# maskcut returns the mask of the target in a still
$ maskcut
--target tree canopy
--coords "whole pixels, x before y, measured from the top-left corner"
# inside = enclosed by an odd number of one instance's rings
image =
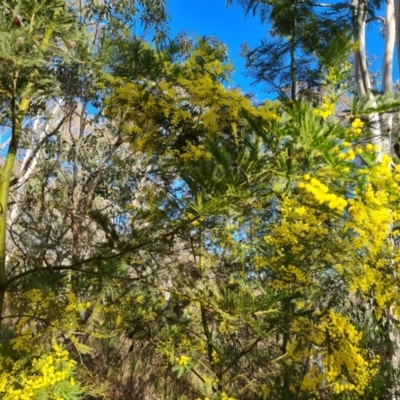
[[[255,49],[244,48],[249,74],[279,95],[261,103],[231,85],[232,68],[226,45],[214,37],[169,36],[168,27],[168,4],[161,0],[121,1],[16,0],[0,3],[0,123],[3,135],[0,170],[0,398],[7,400],[140,399],[191,400],[400,399],[399,279],[400,169],[396,131],[400,102],[393,79],[393,58],[399,17],[397,4],[365,1],[325,4],[298,0],[237,1],[245,13],[254,13],[270,28],[271,41],[264,41]],[[385,20],[382,85],[374,88],[367,58],[366,25],[378,20]]]

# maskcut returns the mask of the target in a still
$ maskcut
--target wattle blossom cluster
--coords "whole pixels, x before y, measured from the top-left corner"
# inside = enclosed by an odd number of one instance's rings
[[[351,124],[351,126],[349,132],[351,136],[357,136],[361,134],[362,132],[362,128],[364,127],[364,123],[359,117],[355,118]]]
[[[322,117],[324,119],[328,118],[328,117],[334,113],[335,107],[335,103],[325,96],[323,99],[324,102],[322,104],[320,108],[314,110],[314,113],[318,116]]]
[[[180,357],[176,357],[176,360],[175,360],[178,365],[183,366],[187,365],[190,359],[188,356],[182,355]]]
[[[31,364],[31,368],[27,369],[26,363],[20,362],[15,362],[11,372],[2,372],[0,375],[0,395],[3,400],[34,400],[39,398],[43,398],[57,400],[63,400],[66,398],[61,394],[68,391],[77,392],[79,389],[73,378],[73,374],[75,366],[75,361],[69,359],[69,353],[65,350],[55,343],[50,354],[45,355],[33,358]]]
[[[317,200],[320,205],[326,203],[330,209],[336,209],[340,211],[344,210],[348,203],[345,199],[332,193],[329,193],[329,188],[324,184],[315,178],[312,178],[307,174],[303,176],[304,182],[300,182],[298,185],[299,189],[304,189],[312,195]]]
[[[314,394],[319,397],[318,388],[324,385],[330,386],[335,394],[352,392],[359,396],[363,395],[371,379],[378,372],[376,367],[379,360],[376,356],[370,360],[366,357],[368,353],[359,348],[362,340],[362,334],[351,323],[349,318],[331,310],[321,320],[319,324],[313,324],[303,318],[295,321],[294,329],[299,335],[299,339],[292,342],[288,351],[292,358],[299,360],[303,357],[321,360],[314,364],[304,376],[301,383],[301,392],[305,393]],[[308,351],[303,350],[298,352],[305,334],[318,346]],[[328,347],[324,346],[328,340]]]

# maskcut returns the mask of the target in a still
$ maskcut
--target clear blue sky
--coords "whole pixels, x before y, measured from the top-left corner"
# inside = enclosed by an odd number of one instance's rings
[[[202,36],[207,35],[216,37],[227,45],[229,50],[229,57],[235,68],[235,73],[233,76],[233,84],[239,85],[243,91],[258,94],[258,100],[269,97],[261,85],[255,86],[251,85],[252,79],[244,76],[244,61],[239,55],[241,48],[240,46],[245,42],[251,47],[258,45],[265,36],[267,32],[267,26],[262,26],[258,18],[250,15],[245,17],[243,9],[236,5],[225,7],[225,0],[168,0],[168,8],[171,19],[170,23],[171,35],[174,36],[178,33],[183,31],[192,37],[196,35]]]
[[[171,35],[174,36],[178,33],[184,31],[190,36],[200,35],[198,36],[208,35],[215,36],[228,46],[230,59],[234,66],[236,71],[233,77],[233,83],[240,86],[244,92],[257,94],[259,100],[274,96],[268,94],[262,85],[251,85],[253,79],[244,76],[244,60],[239,56],[241,44],[245,42],[251,47],[257,46],[261,40],[267,38],[268,32],[268,26],[261,24],[258,18],[251,15],[245,16],[242,8],[236,5],[225,7],[225,0],[168,0],[168,8],[171,19],[170,23]],[[368,55],[371,59],[375,58],[371,69],[380,71],[382,67],[383,40],[379,33],[380,23],[374,22],[367,28],[367,37]],[[398,79],[397,62],[395,62],[394,71],[394,79]],[[379,11],[377,15],[383,15],[383,11]]]
[[[371,62],[371,70],[378,71],[380,74],[382,71],[382,58],[384,51],[384,40],[379,31],[382,29],[382,23],[378,21],[373,21],[368,27],[366,33],[366,40],[368,53],[367,54]],[[395,83],[399,78],[397,63],[397,55],[396,50],[394,56],[393,73],[393,77]],[[381,11],[376,14],[379,15],[384,16],[384,11]]]

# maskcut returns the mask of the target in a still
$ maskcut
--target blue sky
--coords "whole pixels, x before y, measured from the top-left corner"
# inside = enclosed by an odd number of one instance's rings
[[[235,68],[235,73],[233,79],[235,85],[239,85],[243,91],[258,94],[259,99],[264,98],[268,96],[261,85],[255,86],[251,85],[252,79],[244,76],[244,60],[239,56],[241,44],[245,42],[251,47],[258,45],[265,36],[267,32],[267,26],[261,26],[259,19],[250,15],[246,17],[242,8],[236,5],[227,7],[225,5],[225,0],[168,0],[168,9],[171,18],[170,23],[171,35],[174,36],[178,33],[184,31],[191,37],[197,35],[201,36],[205,35],[214,36],[223,42],[228,45],[230,59]]]
[[[252,86],[252,78],[244,76],[244,60],[239,56],[241,44],[245,42],[251,47],[256,46],[268,35],[268,27],[261,24],[258,18],[251,15],[245,16],[242,8],[236,5],[225,7],[225,0],[168,0],[168,8],[171,19],[170,23],[171,35],[174,36],[178,33],[184,31],[190,36],[201,35],[210,35],[216,37],[228,45],[230,58],[236,71],[233,76],[234,84],[239,84],[243,91],[257,94],[259,100],[270,97],[262,85]],[[378,32],[380,24],[375,22],[371,24],[367,30],[368,56],[377,56],[373,66],[373,70],[381,70],[383,47],[383,40]],[[398,78],[397,65],[395,61],[394,72],[394,78]],[[382,11],[377,15],[383,15]]]
[[[377,70],[382,71],[382,57],[384,50],[384,41],[382,37],[379,32],[382,27],[382,23],[377,21],[376,21],[367,26],[366,39],[368,54],[371,60],[374,60],[371,70]],[[395,50],[394,59],[393,69],[393,73],[394,83],[399,78],[397,63],[397,54]],[[377,14],[384,16],[383,10]]]

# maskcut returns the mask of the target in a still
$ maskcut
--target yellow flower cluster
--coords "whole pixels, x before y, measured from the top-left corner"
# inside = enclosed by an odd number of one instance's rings
[[[267,400],[269,398],[270,392],[270,391],[267,385],[265,384],[263,384],[260,389],[258,393],[257,393],[259,397],[263,400]]]
[[[182,366],[186,366],[188,363],[190,359],[188,356],[182,355],[178,357],[176,357],[175,361],[176,361],[178,365]]]
[[[122,325],[124,321],[123,317],[119,314],[116,317],[115,322],[115,326],[118,328],[120,328]]]
[[[301,383],[300,390],[303,392],[316,392],[319,386],[322,384],[323,380],[323,376],[320,372],[317,366],[312,366],[309,370],[305,375]]]
[[[329,205],[331,198],[325,198],[330,190],[327,182],[313,178],[308,174],[302,177],[299,187],[310,194],[313,201],[308,207],[303,191],[299,191],[298,198],[283,197],[279,212],[279,221],[264,238],[268,254],[263,256],[268,260],[266,264],[258,261],[259,269],[267,268],[273,275],[271,286],[293,291],[297,289],[297,284],[303,288],[312,281],[315,271],[327,270],[329,275],[346,283],[346,290],[374,296],[377,306],[376,317],[389,304],[393,305],[396,313],[400,313],[397,284],[387,277],[388,258],[384,255],[397,250],[389,249],[390,243],[387,239],[394,219],[398,222],[400,215],[394,206],[400,202],[400,185],[392,186],[400,176],[400,166],[390,169],[391,157],[383,156],[381,162],[371,167],[365,167],[356,187],[349,189],[349,200],[342,199],[346,213],[332,215],[325,209],[316,207],[316,202]],[[297,318],[292,325],[292,340],[287,349],[287,363],[301,363],[303,359],[314,360],[303,377],[299,378],[298,387],[303,394],[297,397],[319,398],[321,391],[326,389],[338,395],[345,394],[349,397],[361,398],[377,372],[378,360],[371,349],[365,350],[360,333],[347,317],[332,310],[318,322]],[[318,258],[313,258],[313,250],[321,248],[321,242],[328,249],[339,249],[339,254],[332,250],[320,252]],[[275,390],[265,386],[259,393],[260,398],[266,398]],[[335,171],[324,170],[324,176],[335,180]],[[324,222],[325,214],[334,228],[328,231]],[[293,392],[294,399],[299,394],[294,387]],[[396,201],[391,198],[399,190]],[[315,346],[308,346],[310,342]],[[396,259],[392,262],[397,265]]]
[[[335,103],[331,101],[328,97],[325,96],[323,99],[324,102],[323,103],[319,109],[315,109],[314,112],[316,115],[321,117],[325,119],[329,117],[329,116],[333,114],[335,107]]]
[[[350,148],[345,151],[347,152],[341,152],[338,156],[339,159],[345,161],[350,161],[354,160],[355,156],[355,153],[352,148]]]
[[[68,300],[68,303],[64,310],[67,312],[79,312],[83,311],[87,309],[91,306],[91,302],[83,303],[78,301],[77,297],[74,293],[70,292],[67,296]]]
[[[325,368],[325,377],[327,381],[333,384],[333,389],[334,393],[340,393],[346,391],[353,391],[362,396],[371,379],[377,372],[376,365],[380,359],[375,358],[370,361],[365,360],[365,352],[361,351],[359,345],[362,339],[362,335],[350,322],[348,318],[339,314],[331,310],[323,323],[323,329],[329,333],[329,340],[333,343],[324,356],[322,361]],[[344,373],[348,376],[343,377]]]
[[[369,181],[378,187],[384,189],[386,192],[387,186],[391,186],[396,191],[400,194],[400,187],[396,181],[400,176],[399,172],[400,172],[399,166],[395,166],[394,175],[391,167],[393,162],[392,158],[385,154],[382,157],[381,162],[372,168],[370,174]]]
[[[392,159],[388,156],[383,154],[381,162],[368,169],[359,170],[362,184],[354,191],[354,197],[349,202],[349,219],[346,223],[346,228],[352,235],[351,245],[354,252],[362,255],[362,260],[350,261],[344,265],[339,265],[340,273],[347,276],[349,291],[373,295],[376,305],[374,312],[377,319],[381,318],[385,309],[390,303],[395,309],[400,300],[398,296],[398,284],[392,279],[388,279],[387,268],[398,264],[394,261],[399,251],[390,239],[390,236],[395,234],[391,229],[393,225],[398,225],[400,215],[397,211],[400,199],[400,187],[396,181],[400,176],[400,166],[392,167]],[[390,258],[382,257],[382,254],[391,254]],[[373,150],[373,145],[366,146]]]
[[[39,289],[35,288],[29,290],[24,293],[24,297],[31,303],[38,303],[41,301],[42,301],[43,294]]]
[[[362,128],[364,127],[364,123],[361,119],[357,117],[352,121],[351,126],[349,132],[351,136],[357,136],[361,134],[362,132]]]
[[[33,400],[37,399],[39,395],[46,391],[49,399],[62,400],[65,398],[54,394],[54,389],[57,384],[66,383],[72,387],[76,385],[72,375],[75,365],[75,361],[68,359],[68,352],[64,350],[57,344],[53,344],[53,349],[50,354],[32,359],[31,370],[27,370],[26,365],[18,362],[14,364],[12,372],[2,372],[0,375],[0,395],[3,400]]]
[[[324,384],[332,388],[333,392],[337,394],[344,392],[352,392],[359,396],[362,396],[371,379],[378,372],[376,368],[379,358],[366,359],[366,352],[361,350],[360,345],[362,339],[362,335],[351,323],[347,317],[330,310],[328,314],[324,317],[319,325],[312,326],[312,322],[308,327],[306,321],[302,328],[301,334],[310,336],[312,341],[318,346],[301,354],[305,357],[321,360],[315,363],[304,376],[301,383],[301,392],[313,392],[318,396],[318,388]],[[290,351],[295,353],[299,343],[295,340],[291,345]]]
[[[279,103],[277,102],[272,102],[268,100],[262,105],[260,105],[257,109],[257,111],[264,121],[268,122],[273,121],[279,121],[280,117],[278,113]]]
[[[20,334],[14,338],[10,340],[10,343],[14,351],[20,351],[24,353],[32,353],[39,349],[36,341],[34,340],[26,340],[27,337],[33,338],[34,334],[30,328],[26,328],[22,331],[21,326],[18,326],[18,331]],[[22,325],[22,321],[18,322]]]
[[[369,143],[365,146],[366,150],[371,151],[379,152],[380,151],[380,147],[378,145],[374,145],[370,143]]]
[[[205,147],[201,144],[199,145],[195,145],[191,143],[188,143],[185,147],[184,152],[176,151],[175,154],[183,160],[186,161],[197,161],[203,159],[211,159],[212,157],[210,153],[206,151]],[[235,138],[237,139],[236,135]]]
[[[352,69],[352,65],[349,61],[345,61],[335,66],[329,66],[326,76],[322,80],[322,84],[327,87],[331,90],[339,84],[339,90],[333,92],[337,95],[334,97],[338,98],[338,94],[339,95],[343,93],[347,93],[348,84],[344,83],[345,75]]]
[[[221,361],[220,360],[220,359],[218,354],[216,350],[214,349],[213,348],[212,355],[212,363],[215,364]]]
[[[339,146],[334,148],[333,150],[334,154],[337,154],[338,160],[349,162],[355,159],[356,154],[353,149],[351,143],[347,141],[343,141]],[[347,172],[350,170],[347,166],[343,170]],[[360,148],[358,148],[356,153],[360,154]]]
[[[309,280],[306,277],[305,273],[299,268],[294,266],[295,265],[289,265],[287,266],[281,266],[280,269],[283,279],[285,279],[285,277],[288,282],[293,282],[294,278],[295,279],[297,283],[305,283]]]
[[[347,200],[332,193],[328,193],[330,189],[325,185],[315,178],[311,178],[307,173],[303,178],[305,182],[300,182],[298,185],[299,188],[304,189],[308,192],[312,194],[317,201],[321,204],[327,203],[330,209],[336,209],[340,211],[344,210],[348,203]]]
[[[355,40],[351,46],[352,47],[350,47],[352,51],[356,51],[359,50],[360,46],[359,40]]]
[[[271,287],[278,290],[288,290],[293,291],[297,289],[304,291],[306,287],[313,285],[314,279],[314,273],[322,269],[325,262],[329,265],[328,253],[318,259],[318,261],[311,261],[315,243],[321,242],[329,243],[335,239],[335,234],[332,234],[324,223],[324,218],[320,210],[317,210],[314,204],[310,207],[302,205],[295,199],[285,196],[280,208],[281,217],[280,224],[276,224],[269,234],[264,237],[264,241],[269,249],[268,257],[264,256],[266,263],[258,262],[256,266],[257,270],[261,271],[265,269],[272,273],[271,282]],[[300,193],[301,201],[304,204],[304,197]],[[328,218],[332,219],[332,215],[327,214]]]
[[[231,397],[230,397],[224,392],[222,392],[221,395],[221,400],[235,400],[235,398]]]

